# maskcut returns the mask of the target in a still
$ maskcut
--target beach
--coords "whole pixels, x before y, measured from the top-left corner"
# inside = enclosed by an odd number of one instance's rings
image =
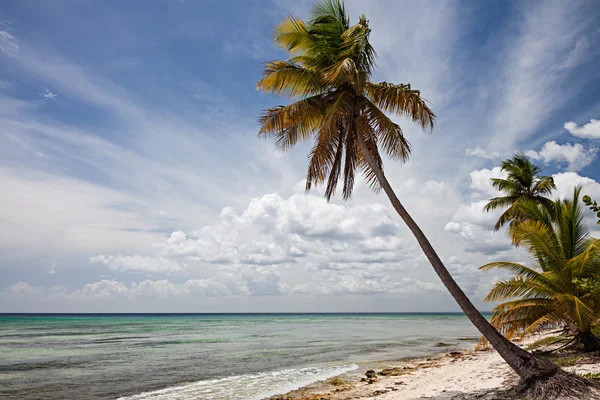
[[[460,352],[449,352],[432,357],[412,359],[384,366],[381,370],[373,370],[376,379],[368,379],[366,375],[357,380],[355,374],[338,377],[344,384],[335,386],[327,382],[321,382],[310,387],[280,396],[276,396],[272,400],[296,399],[301,400],[344,400],[357,399],[414,400],[419,399],[442,400],[466,400],[506,398],[501,396],[502,391],[518,383],[518,377],[493,349],[479,350],[472,349]],[[569,372],[580,374],[600,373],[600,356],[580,354],[576,357],[566,356],[565,361],[572,361],[573,365],[563,367]],[[523,340],[519,345],[526,347],[535,342],[551,336],[553,333],[542,333]]]

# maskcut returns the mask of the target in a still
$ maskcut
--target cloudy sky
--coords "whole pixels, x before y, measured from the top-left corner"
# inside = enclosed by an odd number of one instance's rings
[[[256,139],[260,110],[288,100],[255,91],[263,62],[285,56],[272,45],[271,29],[289,13],[305,18],[313,2],[299,1],[53,1],[3,2],[0,12],[0,312],[445,311],[458,310],[383,195],[375,195],[360,182],[351,200],[326,202],[319,190],[307,195],[302,191],[309,143],[284,154],[277,152],[272,142]],[[373,29],[371,40],[380,57],[374,80],[408,83],[421,90],[440,119],[433,133],[423,133],[406,121],[397,118],[415,149],[409,164],[386,163],[388,178],[460,284],[482,310],[492,307],[480,302],[497,275],[477,271],[477,267],[492,260],[528,261],[525,254],[512,249],[504,233],[491,231],[496,215],[482,213],[482,206],[494,193],[488,178],[502,175],[497,165],[516,151],[524,151],[557,180],[557,196],[570,195],[575,184],[584,185],[584,192],[600,199],[600,10],[594,1],[485,1],[348,1],[352,21],[365,12]]]

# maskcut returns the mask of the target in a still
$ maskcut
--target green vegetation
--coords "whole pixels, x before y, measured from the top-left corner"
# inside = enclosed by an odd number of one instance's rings
[[[555,186],[553,178],[548,176],[541,176],[541,168],[532,164],[524,154],[518,153],[512,158],[502,162],[501,170],[508,173],[507,179],[491,178],[493,187],[505,193],[505,196],[492,198],[484,207],[484,211],[488,212],[493,210],[506,208],[506,209],[495,224],[495,230],[499,230],[505,224],[510,222],[510,226],[515,226],[526,217],[522,211],[523,204],[532,202],[543,207],[551,213],[553,202],[545,196],[550,195]]]
[[[548,328],[567,326],[586,350],[600,350],[600,340],[593,335],[592,331],[600,320],[600,241],[589,237],[589,229],[584,223],[579,201],[580,188],[575,188],[572,199],[557,200],[551,208],[532,202],[525,202],[520,205],[520,222],[510,227],[509,232],[515,242],[524,245],[532,257],[532,267],[509,261],[492,262],[479,268],[483,270],[500,269],[513,273],[514,277],[496,282],[485,300],[490,302],[503,301],[493,309],[492,324],[502,331],[508,338],[521,337]]]
[[[447,343],[442,342],[438,342],[436,345],[436,347],[449,347],[452,345]]]
[[[600,380],[600,373],[587,373],[585,374],[577,374],[581,377],[587,379],[593,379]]]
[[[586,195],[582,199],[585,205],[589,207],[592,211],[596,213],[596,215],[598,218],[597,224],[600,225],[600,207],[597,202],[598,201],[593,201],[590,197]]]

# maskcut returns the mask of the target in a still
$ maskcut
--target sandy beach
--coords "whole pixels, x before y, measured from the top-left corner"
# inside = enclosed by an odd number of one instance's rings
[[[331,400],[369,399],[404,400],[422,399],[441,400],[459,400],[496,399],[500,391],[517,383],[518,377],[493,349],[479,351],[475,350],[442,354],[432,358],[408,360],[374,370],[375,376],[370,379],[365,376],[361,379],[355,375],[347,375],[338,377],[343,383],[337,380],[331,380],[281,396],[272,399]],[[562,367],[567,371],[581,374],[600,373],[600,356],[580,354],[576,357],[567,356],[573,365]],[[521,346],[526,346],[549,335],[547,334],[533,337],[522,342]]]

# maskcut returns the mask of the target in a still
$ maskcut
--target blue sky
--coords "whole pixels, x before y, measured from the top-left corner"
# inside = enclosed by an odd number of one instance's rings
[[[361,182],[350,202],[324,201],[319,190],[306,196],[302,190],[308,143],[286,153],[278,153],[271,142],[256,139],[260,111],[288,101],[255,90],[264,62],[285,56],[272,45],[271,29],[289,13],[305,19],[313,2],[157,1],[44,1],[10,2],[0,5],[0,231],[0,311],[387,311],[456,310],[405,228],[382,196],[371,193]],[[594,1],[503,2],[429,1],[346,2],[353,21],[364,12],[373,28],[371,41],[379,55],[374,80],[413,84],[430,102],[439,119],[433,134],[423,133],[402,118],[397,118],[415,149],[408,165],[386,163],[386,173],[402,199],[438,249],[448,267],[478,306],[496,275],[477,272],[477,267],[494,259],[527,260],[526,255],[511,248],[503,232],[492,233],[495,215],[481,213],[482,204],[494,194],[488,178],[502,175],[496,165],[516,151],[524,151],[558,182],[557,196],[568,195],[576,183],[600,199],[600,68],[600,11]]]

